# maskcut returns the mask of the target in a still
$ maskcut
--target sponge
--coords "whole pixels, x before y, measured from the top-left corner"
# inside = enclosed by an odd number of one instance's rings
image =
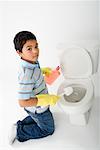
[[[59,69],[60,69],[59,65],[56,69],[51,72],[47,77],[47,74],[44,78],[47,84],[51,85],[59,76],[60,74]]]

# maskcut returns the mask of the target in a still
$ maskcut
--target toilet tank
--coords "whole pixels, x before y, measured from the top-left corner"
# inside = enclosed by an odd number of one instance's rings
[[[75,41],[71,42],[69,41],[65,43],[60,43],[57,45],[59,60],[62,54],[65,50],[68,50],[68,48],[74,47],[72,48],[77,47],[82,48],[87,50],[87,51],[91,58],[93,67],[93,71],[92,74],[94,74],[98,71],[99,61],[99,52],[100,48],[99,41],[91,40],[87,40],[89,41],[82,40],[84,41]]]

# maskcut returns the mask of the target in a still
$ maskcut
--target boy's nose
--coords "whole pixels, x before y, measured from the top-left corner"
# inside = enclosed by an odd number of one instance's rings
[[[40,52],[39,51],[39,50],[40,49],[36,48],[32,50],[36,53]]]
[[[39,53],[39,51],[34,51],[33,53],[36,57]]]

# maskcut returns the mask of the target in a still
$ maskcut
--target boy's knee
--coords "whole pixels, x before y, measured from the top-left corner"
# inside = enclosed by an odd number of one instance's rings
[[[49,130],[49,135],[52,135],[54,133],[55,129],[56,128],[53,128]]]

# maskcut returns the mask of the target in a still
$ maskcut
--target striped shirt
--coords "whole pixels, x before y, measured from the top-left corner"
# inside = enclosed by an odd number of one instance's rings
[[[19,100],[22,99],[24,100],[36,97],[36,95],[41,94],[47,94],[48,92],[47,86],[46,86],[43,75],[41,71],[40,66],[38,61],[34,64],[32,64],[26,61],[21,59],[19,72],[18,75],[19,88],[18,89],[18,96]],[[48,106],[44,107],[45,106],[32,106],[30,107],[25,107],[25,109],[31,112],[41,112],[47,110]]]

